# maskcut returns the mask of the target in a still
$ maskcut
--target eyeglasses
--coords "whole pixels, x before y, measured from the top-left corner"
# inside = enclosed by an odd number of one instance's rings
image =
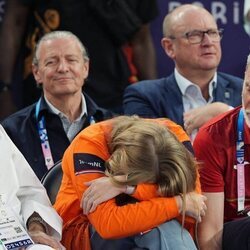
[[[203,31],[199,30],[195,30],[188,32],[183,35],[179,37],[171,36],[169,36],[170,39],[185,38],[189,41],[190,44],[198,44],[202,42],[204,38],[205,34],[207,34],[213,43],[214,42],[218,42],[222,39],[223,33],[223,29],[208,29],[210,30]]]

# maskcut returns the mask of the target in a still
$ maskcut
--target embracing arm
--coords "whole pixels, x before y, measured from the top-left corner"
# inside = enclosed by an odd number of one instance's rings
[[[151,184],[140,184],[136,186],[138,187],[117,186],[112,183],[110,179],[106,177],[102,177],[88,182],[83,183],[89,188],[85,191],[81,200],[81,206],[85,214],[87,214],[94,211],[99,204],[103,202],[113,198],[122,193],[125,193],[131,195],[139,201],[146,200],[159,196],[158,191],[157,185]],[[192,154],[193,152],[192,146],[187,135],[183,129],[178,125],[171,121],[167,119],[158,119],[154,121],[163,125],[167,127],[171,132],[175,134],[179,141],[183,143]],[[197,178],[196,189],[196,193],[201,193],[200,186],[199,178]]]
[[[104,138],[104,134],[101,129],[104,128],[100,124],[96,124],[87,128],[78,136],[78,140],[74,140],[70,146],[65,152],[62,165],[64,174],[62,183],[56,203],[56,206],[60,214],[67,214],[72,213],[71,219],[83,212],[80,208],[80,203],[82,196],[86,191],[87,187],[84,183],[89,182],[104,175],[105,168],[104,163],[110,156],[107,150],[107,144]],[[128,236],[148,230],[153,228],[168,220],[178,217],[182,210],[182,203],[180,197],[165,198],[160,197],[154,198],[150,198],[146,200],[132,204],[128,204],[124,206],[117,206],[114,199],[101,203],[93,213],[87,214],[91,223],[102,237],[107,238],[116,238]],[[190,209],[194,218],[198,217],[200,207],[203,203],[204,197],[199,194],[190,197]],[[192,199],[195,197],[199,199],[197,207],[197,199]],[[94,166],[99,166],[96,170]]]
[[[120,238],[129,236],[143,232],[151,229],[167,221],[178,217],[182,212],[182,200],[180,196],[177,196],[169,198],[159,197],[150,199],[145,201],[141,201],[133,204],[129,204],[122,206],[117,206],[114,199],[105,202],[99,205],[96,210],[88,215],[90,221],[100,235],[104,238]],[[190,193],[187,195],[186,208],[185,213],[201,222],[201,216],[203,216],[206,209],[204,202],[206,197],[196,193]]]
[[[113,198],[127,189],[124,187],[118,187],[113,184],[108,177],[103,177],[87,183],[91,186],[84,192],[83,199],[83,209],[92,208],[90,212],[85,212],[93,225],[100,235],[104,238],[118,238],[127,236],[146,231],[157,226],[165,221],[167,221],[177,217],[182,213],[182,200],[180,196],[176,196],[171,198],[167,198],[159,197],[157,193],[157,189],[156,185],[148,184],[141,184],[136,187],[136,192],[132,195],[141,201],[134,204],[129,204],[121,207],[117,206]],[[199,194],[200,190],[199,180],[197,178],[196,193],[189,193],[186,197],[186,215],[190,216],[186,221],[190,226],[194,224],[195,220],[191,218],[197,219],[200,222],[204,212],[206,212],[205,197]],[[147,218],[147,222],[145,222],[145,218]]]
[[[232,108],[231,107],[224,103],[220,102],[214,102],[201,107],[195,108],[185,113],[184,114],[184,122],[185,128],[188,134],[191,134],[193,130],[198,129],[204,124],[211,119],[216,116],[230,110]]]
[[[99,205],[96,210],[92,213],[88,215],[90,221],[100,235],[104,238],[120,238],[130,236],[153,228],[159,225],[168,220],[175,218],[179,215],[179,210],[175,198],[155,198],[150,200],[146,201],[139,202],[134,204],[130,204],[120,207],[116,205],[114,199],[110,200]]]

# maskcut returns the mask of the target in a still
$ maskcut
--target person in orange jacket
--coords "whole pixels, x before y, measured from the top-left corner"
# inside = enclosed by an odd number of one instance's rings
[[[192,234],[196,221],[185,216],[188,215],[200,221],[206,210],[205,197],[200,194],[200,185],[198,180],[197,165],[193,158],[184,145],[191,145],[188,137],[181,127],[166,119],[148,120],[136,117],[127,117],[123,116],[95,124],[82,131],[75,139],[66,151],[63,160],[63,177],[62,182],[55,205],[56,210],[64,220],[63,243],[67,249],[130,249],[137,247],[152,249],[177,249],[197,249],[186,227]],[[125,197],[121,193],[129,194],[131,196]],[[184,227],[177,220],[178,216]],[[98,182],[90,182],[99,178]],[[103,186],[99,190],[98,185]]]

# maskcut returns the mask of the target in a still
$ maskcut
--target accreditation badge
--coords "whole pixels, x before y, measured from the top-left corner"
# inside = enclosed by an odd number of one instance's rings
[[[0,249],[6,250],[15,249],[25,248],[29,246],[30,245],[34,244],[32,240],[24,228],[21,224],[16,216],[10,207],[6,205],[6,199],[5,194],[0,194]]]

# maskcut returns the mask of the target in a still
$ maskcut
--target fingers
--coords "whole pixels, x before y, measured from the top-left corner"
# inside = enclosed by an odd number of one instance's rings
[[[83,201],[83,213],[86,215],[94,211],[95,211],[95,210],[99,204],[101,204],[103,201],[102,197],[85,197]]]
[[[190,193],[186,196],[187,198],[187,214],[191,216],[197,220],[197,222],[201,222],[203,217],[205,216],[207,209],[206,203],[205,202],[207,198],[203,195],[195,193]]]
[[[193,120],[188,120],[184,122],[184,127],[187,133],[190,134],[191,134],[194,128],[193,127]]]
[[[92,194],[84,194],[83,199],[83,204],[82,202],[83,208],[82,206],[83,210],[83,212],[86,216],[89,213],[93,205],[94,201],[94,197],[92,196],[90,195]]]
[[[37,231],[34,232],[30,231],[29,230],[29,234],[34,242],[38,244],[48,245],[54,249],[59,250],[63,250],[65,249],[58,240],[50,236],[43,232]]]
[[[94,205],[96,208],[95,203],[93,197],[89,198],[87,196],[84,200],[83,207],[83,212],[85,215],[89,214],[91,210],[94,211],[94,207],[93,209]]]
[[[200,214],[200,216],[205,216],[207,208],[207,207],[204,203],[204,206],[203,204],[199,212]]]
[[[101,199],[100,198],[96,198],[98,199],[89,200],[88,209],[87,207],[86,214],[87,214],[92,212],[95,211],[95,210],[100,203],[101,203]]]
[[[92,181],[87,182],[83,183],[87,186],[88,186],[88,187],[83,194],[81,199],[80,206],[81,208],[85,207],[83,206],[84,202],[88,202],[89,198],[94,196],[96,191],[95,191],[96,189],[94,185],[91,185],[96,181],[94,180]]]
[[[183,118],[184,122],[184,127],[187,133],[188,134],[190,135],[195,128],[195,119],[196,115],[194,111],[195,110],[190,110],[192,111],[189,111],[185,113],[184,114]]]
[[[102,180],[108,178],[106,177],[99,177],[101,178],[90,180],[92,181],[84,182],[84,185],[88,186],[92,186],[90,185],[96,182],[101,182]]]
[[[197,221],[200,222],[202,221],[202,217],[204,217],[206,215],[207,207],[205,203],[206,198],[207,199],[205,196],[201,196],[201,200],[200,205],[198,209],[199,209],[198,213],[198,217]]]
[[[82,208],[84,207],[83,203],[84,205],[84,199],[89,196],[89,194],[91,190],[91,188],[87,188],[83,194],[81,199],[80,206]]]
[[[96,209],[97,205],[99,205],[102,201],[100,196],[99,193],[95,192],[95,190],[91,190],[93,189],[89,187],[85,192],[82,197],[81,202],[81,208],[83,209],[83,213],[86,215],[92,212]]]

